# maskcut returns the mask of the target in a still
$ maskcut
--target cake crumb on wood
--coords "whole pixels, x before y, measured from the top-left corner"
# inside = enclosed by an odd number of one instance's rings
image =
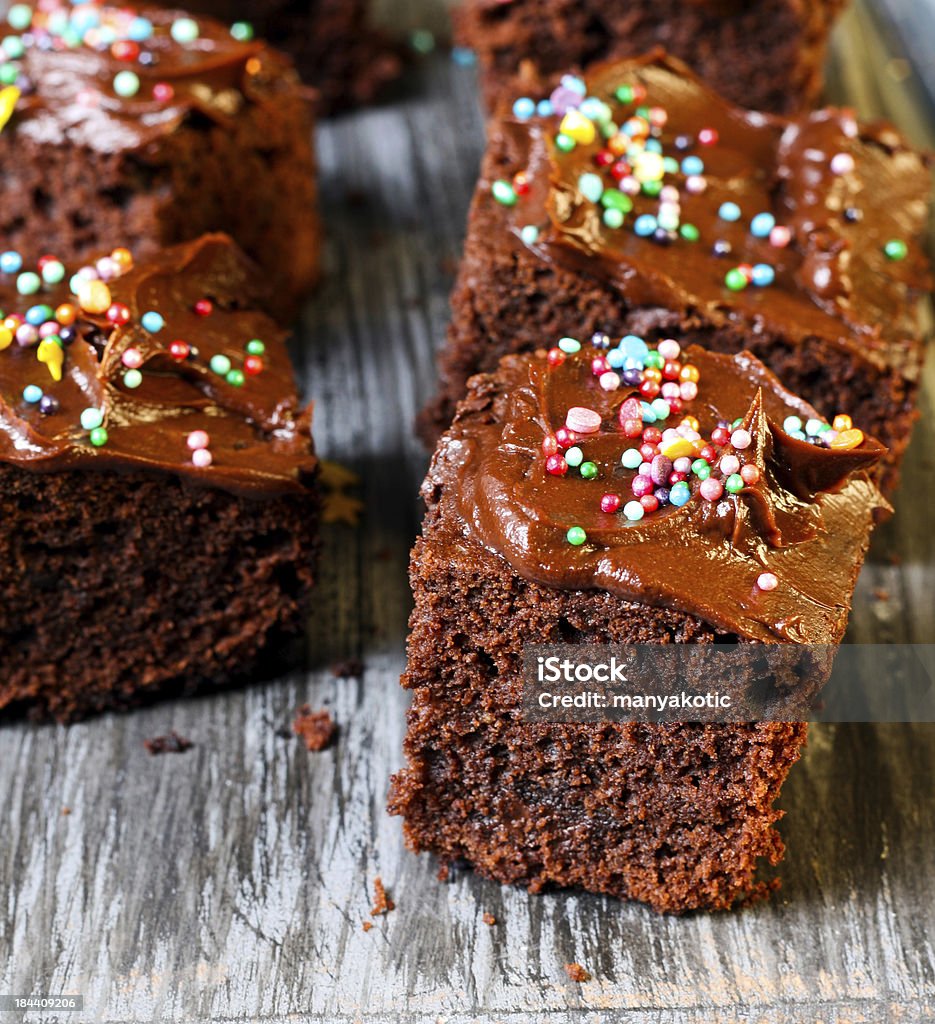
[[[493,926],[497,923],[497,919],[493,914],[489,912],[485,912],[482,919],[484,924],[489,926]]]
[[[363,931],[368,932],[373,928],[373,924],[370,920],[365,920],[362,925]]]
[[[447,882],[450,874],[450,866],[446,863],[440,866],[436,875],[438,882]]]
[[[582,983],[591,980],[591,975],[583,966],[577,963],[569,963],[565,965],[565,970],[571,980],[577,983]]]
[[[389,896],[386,891],[381,878],[377,876],[374,881],[374,904],[371,910],[371,916],[375,916],[384,915],[395,909],[395,903]]]
[[[889,591],[883,588],[877,588],[873,590],[873,595],[875,599],[881,602],[885,602],[889,601],[890,597]]]
[[[61,812],[63,816],[67,816],[71,814],[72,812],[70,807],[66,806],[64,806]]]
[[[193,742],[181,736],[173,729],[168,734],[144,740],[144,745],[151,757],[167,753],[184,753],[194,746]]]
[[[337,731],[337,726],[327,709],[313,712],[307,703],[298,709],[293,724],[293,732],[301,737],[309,751],[321,751],[328,747]]]
[[[350,658],[337,661],[331,664],[330,669],[333,676],[337,678],[353,678],[362,676],[364,669],[364,664],[360,658]]]

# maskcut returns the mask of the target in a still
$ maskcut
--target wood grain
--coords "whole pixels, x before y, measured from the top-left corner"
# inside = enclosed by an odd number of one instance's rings
[[[785,791],[783,889],[774,901],[735,914],[664,919],[640,907],[575,893],[532,897],[458,872],[448,884],[436,882],[434,862],[404,852],[399,823],[383,811],[388,777],[399,766],[406,698],[398,687],[409,603],[405,564],[421,516],[416,494],[426,461],[410,432],[411,417],[431,390],[433,349],[444,333],[449,292],[484,136],[472,73],[437,55],[414,69],[393,104],[332,122],[320,131],[323,202],[329,225],[327,285],[306,313],[295,352],[306,391],[318,401],[317,435],[322,452],[361,472],[368,511],[363,528],[329,527],[323,576],[310,629],[308,670],[251,689],[99,719],[66,730],[20,723],[0,728],[0,992],[83,992],[87,1010],[60,1018],[71,1022],[228,1021],[527,1021],[605,1022],[627,1009],[627,1020],[682,1023],[935,1020],[935,727],[843,725],[817,728]],[[859,587],[852,626],[854,640],[933,640],[933,383],[930,366],[923,421],[909,455],[907,487],[894,520],[881,529]],[[919,142],[932,141],[932,124],[906,79],[880,56],[884,37],[862,8],[842,27],[834,60],[833,90],[868,115],[895,115]],[[276,733],[305,701],[330,708],[341,730],[335,747],[316,755]],[[149,758],[142,741],[173,728],[196,742],[186,755]],[[377,875],[381,876],[398,907],[364,933]],[[335,679],[328,665],[354,655],[367,665],[361,679]],[[574,985],[563,968],[576,960],[595,980]],[[412,27],[427,8],[408,0],[404,16]]]

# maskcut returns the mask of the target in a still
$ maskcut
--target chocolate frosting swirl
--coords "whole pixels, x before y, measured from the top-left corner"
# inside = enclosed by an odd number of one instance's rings
[[[125,306],[126,324],[114,325],[105,314],[79,311],[74,338],[63,347],[62,380],[55,381],[47,366],[37,359],[37,344],[10,343],[0,354],[0,461],[43,472],[71,469],[148,469],[176,473],[204,485],[252,496],[306,492],[316,468],[311,435],[311,408],[301,411],[283,332],[253,304],[259,274],[226,236],[214,235],[169,249],[107,282],[113,303]],[[17,294],[14,275],[0,274],[0,306],[7,318],[40,303],[53,307],[76,301],[66,281],[28,297]],[[261,340],[265,351],[239,385],[212,369],[212,357],[224,357],[236,371],[245,365],[247,343]],[[193,462],[188,437],[199,430],[208,434],[211,465],[200,468]],[[107,443],[94,447],[80,417],[86,409],[99,410]],[[56,405],[50,414],[22,396],[29,386],[40,388]],[[165,325],[155,333],[143,327],[144,313],[158,313]],[[172,343],[182,340],[189,346],[188,358],[172,356]],[[128,386],[128,363],[142,375],[137,387]],[[206,316],[195,307],[206,298],[212,304]]]
[[[112,44],[96,41],[93,32],[77,45],[66,44],[61,31],[48,31],[51,18],[71,17],[78,8],[68,3],[47,4],[34,15],[33,25],[22,34],[4,23],[0,28],[0,42],[13,36],[23,41],[25,51],[13,61],[20,71],[21,96],[7,130],[21,133],[47,146],[68,143],[102,152],[139,151],[172,132],[189,116],[196,113],[220,124],[230,121],[244,104],[274,101],[281,90],[294,88],[297,79],[286,58],[259,41],[237,41],[225,26],[209,18],[197,18],[198,36],[190,41],[176,41],[171,32],[173,24],[183,17],[182,12],[140,4],[132,8],[95,4],[82,5],[106,23],[116,24],[118,37],[128,18],[139,16],[151,22],[152,34],[138,43],[139,55],[132,59],[115,55]],[[119,96],[114,83],[120,72],[132,72],[139,79],[139,90],[132,96]]]
[[[523,577],[551,587],[606,590],[620,597],[688,612],[737,637],[766,642],[836,643],[843,635],[854,581],[876,516],[889,508],[867,473],[886,450],[869,436],[847,452],[797,440],[779,426],[788,417],[819,418],[815,410],[787,391],[753,355],[724,356],[693,346],[683,356],[700,371],[699,396],[684,409],[696,417],[703,438],[720,423],[741,418],[751,443],[741,452],[724,445],[717,457],[734,454],[758,469],[758,482],[710,501],[701,496],[696,479],[686,505],[661,507],[638,521],[628,521],[621,512],[602,512],[601,497],[608,490],[628,496],[635,472],[622,467],[620,453],[636,444],[621,433],[620,406],[638,396],[634,389],[603,390],[594,375],[591,360],[602,353],[587,346],[555,368],[542,355],[505,357],[497,374],[476,379],[450,431],[443,438],[422,492],[430,505],[442,500],[447,514],[435,517],[436,528],[450,529],[454,545],[467,536],[503,558]],[[575,406],[600,413],[601,428],[578,441],[586,459],[597,465],[598,479],[584,479],[577,471],[554,477],[545,468],[543,440],[553,436]],[[568,543],[567,532],[573,525],[584,529],[587,539],[580,547]],[[776,589],[764,590],[757,583],[764,572],[776,576]]]
[[[688,155],[703,160],[703,190],[691,191],[685,173],[668,171],[663,182],[678,189],[681,221],[697,227],[699,240],[690,241],[671,231],[668,238],[642,237],[633,231],[638,216],[658,213],[660,198],[638,193],[622,227],[607,226],[602,205],[582,193],[582,176],[598,174],[607,188],[618,185],[602,158],[608,154],[601,133],[565,152],[556,143],[563,115],[506,118],[496,130],[505,131],[526,166],[524,190],[508,213],[516,240],[542,260],[606,282],[631,306],[682,310],[715,326],[741,323],[746,330],[775,332],[794,341],[813,336],[878,366],[895,365],[914,377],[918,371],[906,355],[905,339],[919,335],[913,300],[932,285],[926,255],[917,241],[927,222],[926,196],[931,188],[927,162],[887,126],[860,126],[848,110],[825,110],[789,120],[734,108],[698,80],[682,62],[657,54],[641,59],[611,62],[594,68],[587,76],[587,95],[607,103],[616,127],[638,114],[641,102],[619,103],[615,93],[622,84],[646,90],[642,108],[662,110],[665,123],[653,131],[663,155],[679,163]],[[732,291],[724,284],[727,271],[739,265],[767,264],[776,277],[769,286]],[[790,243],[780,248],[750,232],[751,218],[765,212],[790,233]],[[905,241],[907,258],[893,261],[883,251],[888,240]],[[718,216],[722,202],[736,203],[742,214],[732,223]],[[717,133],[714,145],[699,142],[703,129]],[[720,258],[711,252],[716,242],[730,253]],[[522,228],[535,227],[538,233],[528,240]]]

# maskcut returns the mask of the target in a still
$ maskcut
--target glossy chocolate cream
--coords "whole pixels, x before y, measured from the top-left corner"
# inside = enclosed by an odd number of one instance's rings
[[[229,123],[245,104],[274,101],[278,92],[296,87],[297,78],[285,59],[259,41],[234,39],[229,28],[208,18],[191,19],[180,11],[143,5],[131,7],[93,3],[50,2],[36,6],[30,25],[21,31],[4,21],[0,33],[7,61],[20,71],[14,86],[21,91],[8,129],[49,147],[66,142],[103,153],[142,150],[175,130],[193,112],[221,124]]]
[[[585,81],[567,77],[548,102],[552,114],[529,116],[535,96],[521,102],[501,125],[525,170],[508,196],[510,228],[517,242],[543,261],[608,282],[629,306],[679,309],[714,327],[732,324],[797,340],[814,336],[878,367],[898,367],[914,377],[916,357],[905,341],[918,337],[915,299],[930,286],[928,263],[918,238],[924,227],[930,181],[927,163],[890,128],[859,125],[848,110],[824,110],[789,120],[746,111],[721,100],[678,61],[657,55],[640,60],[616,61],[594,68]],[[734,204],[736,219],[723,215],[725,204]]]
[[[442,501],[446,514],[433,517],[434,529],[450,530],[453,551],[468,537],[505,559],[520,576],[550,587],[605,590],[619,597],[690,613],[737,637],[766,642],[838,643],[843,634],[854,580],[875,520],[889,508],[868,474],[886,450],[842,419],[829,426],[811,407],[785,390],[762,364],[749,354],[721,355],[694,346],[668,355],[662,372],[674,381],[691,382],[665,413],[660,397],[649,401],[642,387],[654,351],[632,336],[616,344],[505,358],[496,374],[477,378],[437,453],[423,491],[430,505]],[[633,492],[637,475],[652,482],[642,503]],[[648,441],[651,447],[632,464],[631,455]],[[637,358],[624,369],[623,351]]]
[[[311,438],[311,409],[301,411],[283,332],[252,304],[259,274],[226,236],[214,235],[168,249],[136,266],[127,250],[118,250],[79,268],[45,260],[0,277],[0,460],[38,473],[70,469],[149,469],[172,472],[209,486],[254,496],[305,492],[316,467]],[[58,284],[43,284],[43,276],[62,279]]]

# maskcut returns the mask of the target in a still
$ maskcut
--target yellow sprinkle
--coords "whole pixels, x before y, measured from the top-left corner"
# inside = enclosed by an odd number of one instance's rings
[[[9,347],[13,341],[14,335],[12,330],[5,326],[0,325],[0,351],[2,351]]]
[[[664,163],[663,158],[660,154],[649,151],[642,151],[633,162],[633,174],[639,182],[660,181],[664,175]]]
[[[570,110],[564,117],[560,126],[561,133],[567,135],[579,144],[588,145],[596,139],[596,130],[593,122],[575,110]]]
[[[62,380],[62,368],[64,360],[64,353],[62,347],[56,342],[48,338],[41,341],[37,350],[37,360],[46,365],[53,379],[57,382]]]
[[[98,280],[82,281],[78,287],[77,296],[81,307],[84,311],[94,314],[106,313],[112,302],[110,290],[104,282]]]
[[[859,429],[853,428],[841,431],[830,443],[830,448],[838,450],[849,450],[857,447],[864,441],[864,433]]]
[[[844,414],[840,414],[835,417],[832,424],[834,430],[840,432],[849,431],[853,426],[851,417]]]
[[[667,443],[663,443],[660,447],[660,453],[671,459],[687,456],[692,456],[695,452],[695,445],[691,441],[681,438],[677,438]]]
[[[16,86],[9,86],[0,90],[0,130],[1,132],[12,116],[21,95],[21,91]]]

